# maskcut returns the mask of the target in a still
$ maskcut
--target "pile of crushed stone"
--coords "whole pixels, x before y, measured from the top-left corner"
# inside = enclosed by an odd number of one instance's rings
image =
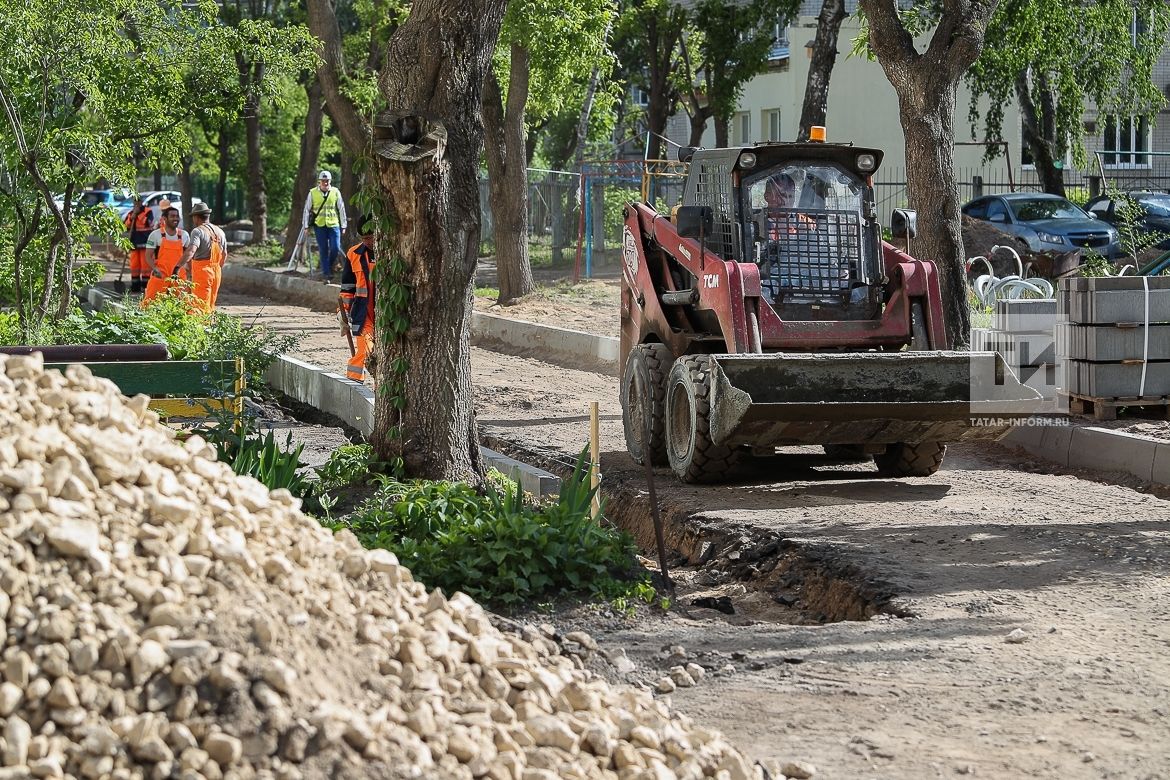
[[[763,774],[715,732],[695,726],[644,691],[615,687],[578,667],[545,638],[501,633],[470,597],[426,590],[388,551],[365,551],[348,531],[334,535],[300,512],[298,499],[234,474],[199,437],[180,443],[140,396],[128,400],[82,366],[46,372],[38,355],[0,358],[0,625],[6,639],[0,659],[0,777],[218,780],[222,778],[492,778],[496,780],[565,780],[573,778],[760,778]]]

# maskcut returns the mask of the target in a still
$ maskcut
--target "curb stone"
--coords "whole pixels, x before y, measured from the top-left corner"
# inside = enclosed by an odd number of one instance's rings
[[[296,358],[282,355],[268,369],[265,378],[269,385],[283,394],[333,416],[368,437],[372,433],[374,414],[374,392],[365,385]],[[487,467],[497,469],[518,483],[524,491],[540,497],[559,494],[561,480],[556,475],[481,446],[480,455]],[[88,288],[80,293],[96,310],[118,305],[107,292],[94,288]],[[326,286],[319,283],[315,286],[322,289]]]
[[[1094,427],[1079,428],[1051,426],[1020,427],[1011,430],[1000,442],[1020,448],[1032,455],[1065,467],[1121,472],[1158,485],[1170,486],[1170,441],[1155,441],[1123,432]],[[488,344],[493,339],[513,350],[533,351],[541,340],[534,334],[538,331],[550,331],[543,340],[561,350],[578,349],[583,351],[563,358],[579,369],[583,358],[602,362],[612,359],[616,374],[617,339],[519,321],[508,321],[517,327],[496,327],[487,338]],[[278,289],[272,278],[281,274],[230,266],[225,271],[225,280],[247,279],[249,285],[261,285],[270,294]],[[328,296],[335,304],[336,291],[323,283],[286,276],[285,283],[300,282],[319,291],[315,294],[321,302]],[[101,308],[95,297],[100,301],[108,297],[101,291],[90,288],[86,292],[92,305]],[[543,483],[537,480],[535,490],[521,482],[526,491],[539,495]],[[507,319],[476,312],[476,318]],[[371,409],[364,413],[372,427],[372,393]],[[480,447],[486,461],[492,463],[486,453],[491,451]],[[580,339],[569,338],[563,334],[576,334]],[[359,430],[368,431],[357,424],[349,423]],[[557,479],[554,475],[542,472],[552,479]],[[495,466],[506,473],[508,468]],[[343,382],[350,382],[342,377],[336,378]],[[348,422],[349,418],[336,414]],[[499,458],[506,457],[493,452]]]

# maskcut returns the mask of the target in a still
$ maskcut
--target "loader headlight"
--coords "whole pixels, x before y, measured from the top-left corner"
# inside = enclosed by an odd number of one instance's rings
[[[755,154],[750,152],[746,152],[740,155],[738,163],[741,168],[749,169],[754,167],[756,165],[757,159]]]
[[[875,157],[871,154],[859,154],[856,159],[856,166],[859,171],[868,172],[873,171],[876,165]]]

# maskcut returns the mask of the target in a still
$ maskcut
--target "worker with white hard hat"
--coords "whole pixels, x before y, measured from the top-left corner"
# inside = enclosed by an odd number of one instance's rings
[[[340,191],[331,186],[332,175],[328,170],[320,171],[318,179],[318,186],[312,189],[306,199],[303,215],[303,227],[306,231],[311,227],[314,232],[320,256],[320,269],[323,280],[327,282],[332,279],[334,261],[342,256],[341,236],[348,226],[343,198]]]

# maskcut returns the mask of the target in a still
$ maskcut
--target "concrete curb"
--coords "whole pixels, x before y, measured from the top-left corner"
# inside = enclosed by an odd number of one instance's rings
[[[268,369],[265,378],[269,385],[283,394],[333,416],[368,437],[372,433],[374,416],[374,392],[361,383],[292,357],[281,355]],[[480,454],[487,466],[499,470],[521,485],[523,490],[541,497],[559,493],[561,480],[556,475],[521,462],[486,447],[480,447]],[[96,288],[88,288],[78,293],[97,310],[118,305],[110,294]],[[322,292],[329,289],[326,285],[288,276],[285,282],[302,282]],[[336,286],[333,286],[333,300],[336,301]],[[302,290],[298,293],[308,298],[308,293]],[[270,277],[275,275],[266,272],[260,272]],[[241,271],[251,271],[255,269],[237,269]]]
[[[471,339],[473,344],[497,351],[541,359],[558,365],[616,375],[619,362],[619,339],[533,323],[476,311],[472,314]],[[320,311],[333,312],[337,309],[339,286],[267,270],[228,265],[224,271],[224,283],[234,291],[257,294]]]
[[[1157,485],[1170,485],[1170,441],[1158,441],[1097,427],[1036,426],[1015,428],[1000,442],[1018,447],[1036,456],[1068,468],[1121,472]]]
[[[333,416],[367,436],[372,433],[374,416],[374,392],[362,384],[303,361],[283,355],[267,370],[266,381],[270,386],[292,398]],[[486,465],[500,471],[519,483],[523,490],[541,497],[560,493],[560,479],[551,473],[520,462],[488,448],[480,447],[480,453]]]

